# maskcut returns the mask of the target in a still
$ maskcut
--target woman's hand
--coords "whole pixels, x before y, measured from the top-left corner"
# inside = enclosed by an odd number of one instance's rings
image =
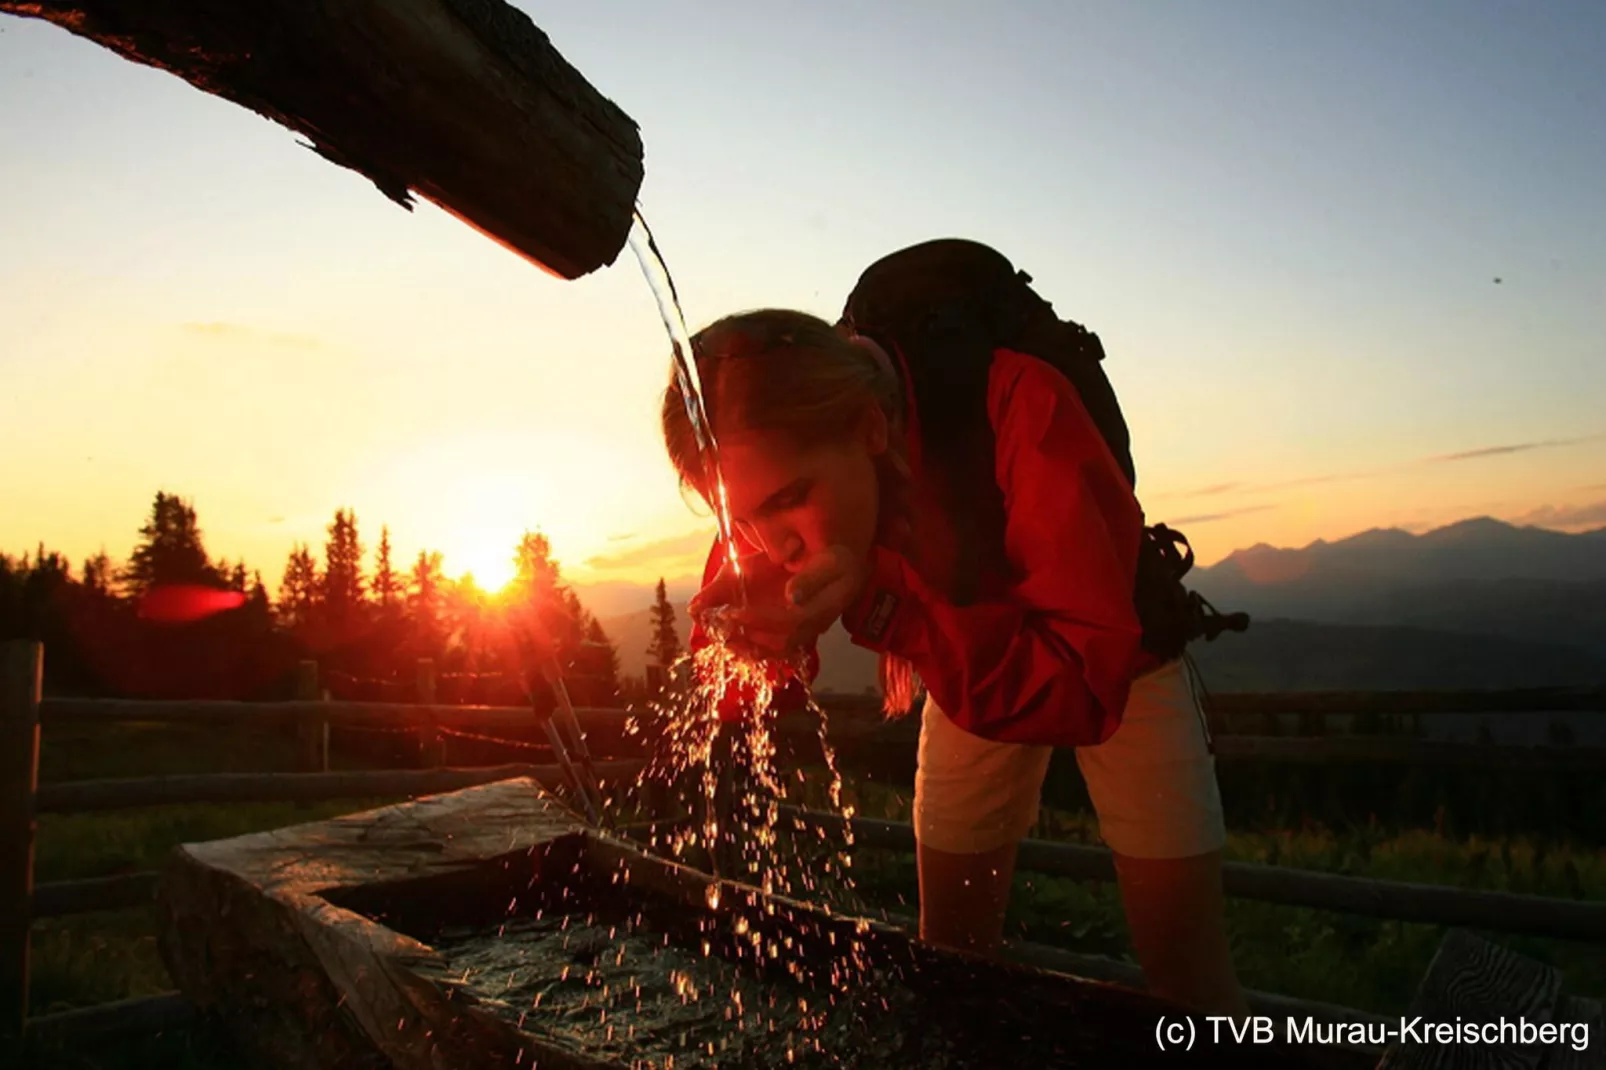
[[[689,608],[694,617],[706,617],[718,609],[722,619],[734,628],[733,647],[762,656],[788,658],[811,647],[857,598],[868,578],[868,562],[843,546],[832,546],[813,555],[796,574],[790,574],[761,555],[742,561],[748,602],[742,605],[740,582],[729,563],[692,601]]]

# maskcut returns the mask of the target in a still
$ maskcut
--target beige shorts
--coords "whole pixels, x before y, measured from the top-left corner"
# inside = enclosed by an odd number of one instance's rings
[[[1112,852],[1134,858],[1182,858],[1222,848],[1225,832],[1214,762],[1187,664],[1179,658],[1135,680],[1120,727],[1104,744],[1076,749],[1076,758],[1097,814],[1101,836]],[[918,841],[937,849],[957,853],[981,853],[1022,839],[1038,818],[1041,789],[1054,748],[987,741],[958,728],[928,696],[924,709],[915,786],[914,822]]]

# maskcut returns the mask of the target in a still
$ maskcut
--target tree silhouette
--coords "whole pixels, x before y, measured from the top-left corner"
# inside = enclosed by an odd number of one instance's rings
[[[667,596],[666,584],[661,576],[656,589],[655,602],[652,611],[652,624],[651,639],[647,652],[657,665],[667,670],[674,664],[679,657],[682,649],[677,629],[675,611]]]
[[[110,560],[105,551],[101,549],[99,553],[85,560],[82,567],[82,585],[87,591],[100,596],[111,595],[111,586],[115,577]]]
[[[300,542],[290,553],[279,592],[278,609],[281,622],[293,631],[304,630],[312,621],[317,610],[320,581],[316,564],[307,545]]]
[[[441,619],[444,582],[442,571],[442,554],[421,549],[409,577],[408,607],[413,631],[415,656],[435,656],[440,650],[444,638]]]
[[[585,633],[587,674],[594,679],[597,692],[593,701],[606,702],[619,692],[619,658],[617,650],[607,636],[599,621],[588,614],[589,620]]]
[[[141,539],[120,577],[126,593],[134,597],[142,596],[156,586],[179,584],[219,585],[221,578],[208,561],[193,506],[174,495],[158,492],[148,521],[140,530]]]
[[[392,560],[392,552],[387,525],[381,529],[381,536],[377,547],[374,574],[370,589],[381,610],[388,610],[392,608],[401,590],[401,582],[393,567]]]
[[[271,604],[260,571],[253,571],[251,584],[248,594],[247,605],[252,611],[253,615],[267,618],[271,618]]]
[[[351,509],[338,509],[329,529],[325,550],[325,566],[320,585],[321,609],[325,621],[337,639],[348,639],[359,622],[363,595],[362,562],[363,549],[359,540],[355,515]]]
[[[509,586],[509,608],[512,613],[523,615],[525,628],[535,630],[528,638],[540,644],[548,653],[558,656],[560,664],[572,659],[580,643],[583,625],[576,616],[567,591],[561,583],[559,565],[552,559],[550,542],[544,534],[525,532],[514,554],[515,578]]]

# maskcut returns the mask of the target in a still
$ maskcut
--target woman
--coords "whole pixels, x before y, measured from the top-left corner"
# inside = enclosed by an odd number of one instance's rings
[[[907,711],[914,697],[916,675],[926,689],[915,798],[921,937],[929,942],[994,955],[1001,940],[1017,845],[1037,817],[1039,792],[1054,746],[1074,747],[1115,863],[1134,947],[1152,992],[1211,1013],[1247,1014],[1225,937],[1220,863],[1224,832],[1212,758],[1185,664],[1148,653],[1133,596],[1144,519],[1129,482],[1068,379],[1043,360],[1013,349],[993,349],[983,365],[987,435],[949,434],[931,416],[957,421],[954,406],[916,405],[931,377],[912,374],[904,355],[797,311],[763,310],[723,318],[693,338],[708,420],[714,433],[746,591],[745,604],[723,547],[716,546],[691,614],[700,621],[717,608],[756,653],[793,659],[839,619],[856,644],[878,652],[889,713]],[[714,501],[679,387],[672,378],[662,410],[666,446],[683,484]],[[996,481],[998,524],[988,527],[985,501],[967,509],[966,458]]]

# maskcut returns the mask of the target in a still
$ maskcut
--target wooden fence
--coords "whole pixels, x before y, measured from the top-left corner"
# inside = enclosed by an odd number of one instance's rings
[[[530,711],[517,707],[435,705],[433,666],[420,664],[416,704],[324,701],[315,662],[301,664],[297,700],[284,702],[86,700],[42,697],[43,648],[33,642],[9,642],[0,665],[0,1025],[39,1034],[87,1033],[176,1020],[183,1008],[171,995],[27,1018],[30,926],[33,919],[149,904],[158,886],[157,872],[35,884],[32,878],[36,815],[181,803],[299,801],[422,795],[520,776],[556,783],[561,770],[550,763],[332,773],[328,768],[330,725],[409,730],[426,739],[425,754],[438,763],[446,734],[527,747],[470,731],[530,726]],[[1228,863],[1223,877],[1229,896],[1399,920],[1456,925],[1606,944],[1606,903],[1357,878],[1274,866]],[[62,725],[130,721],[225,725],[278,723],[296,726],[300,772],[161,776],[38,785],[40,730]],[[1218,759],[1316,763],[1404,762],[1497,768],[1606,769],[1606,748],[1496,746],[1357,737],[1297,738],[1222,736],[1216,739]],[[1466,695],[1218,696],[1211,699],[1212,713],[1497,712],[1504,710],[1606,710],[1606,691],[1532,691]],[[1029,839],[1021,846],[1021,869],[1084,879],[1113,880],[1113,863],[1106,849]],[[906,823],[853,819],[854,842],[861,846],[911,850],[914,832]],[[588,731],[618,732],[628,714],[620,709],[577,710]],[[845,832],[840,816],[789,810],[798,825]],[[605,780],[634,778],[641,762],[602,762]],[[838,711],[851,714],[861,702],[849,699]]]

